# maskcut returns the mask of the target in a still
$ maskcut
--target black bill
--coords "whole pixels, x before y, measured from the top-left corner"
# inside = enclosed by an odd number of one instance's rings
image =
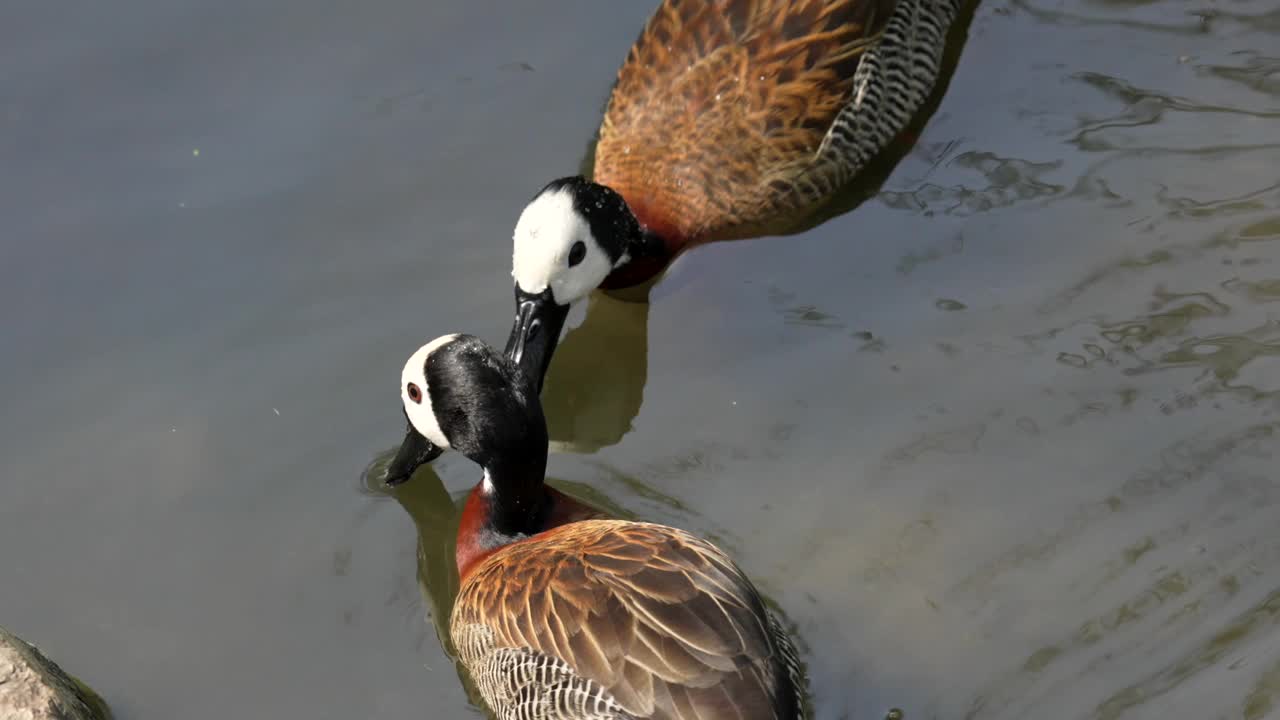
[[[538,294],[527,293],[517,286],[515,290],[516,316],[504,354],[517,364],[525,377],[534,381],[537,391],[541,391],[543,381],[558,342],[570,306],[558,304],[549,288]]]
[[[434,460],[442,454],[442,450],[422,435],[410,423],[403,442],[399,450],[387,468],[385,479],[386,484],[392,486],[401,484],[408,480],[419,467]]]

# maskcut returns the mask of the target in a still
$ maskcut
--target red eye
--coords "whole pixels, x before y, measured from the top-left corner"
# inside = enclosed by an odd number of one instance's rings
[[[422,393],[420,388],[413,382],[407,384],[407,393],[409,398],[416,404],[420,404],[422,400]]]

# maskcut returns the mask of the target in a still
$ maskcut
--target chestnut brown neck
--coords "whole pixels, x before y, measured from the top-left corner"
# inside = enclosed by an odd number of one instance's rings
[[[481,562],[508,545],[525,540],[547,531],[578,521],[607,517],[605,513],[582,503],[552,488],[543,486],[545,494],[540,520],[529,533],[513,536],[495,533],[487,521],[492,511],[491,496],[484,491],[483,484],[478,484],[469,494],[464,506],[457,533],[455,555],[460,580],[464,581]]]
[[[600,288],[604,290],[617,290],[634,287],[651,279],[665,270],[674,257],[669,255],[661,258],[653,257],[633,258],[621,267],[611,272],[601,284]]]
[[[460,579],[465,579],[472,569],[507,543],[500,542],[494,543],[487,526],[487,519],[490,511],[489,500],[481,485],[477,485],[469,494],[463,508],[456,539],[455,557]]]
[[[642,284],[663,272],[681,250],[689,243],[674,225],[660,222],[653,224],[647,222],[638,212],[637,217],[643,228],[642,251],[633,253],[627,262],[610,273],[599,287],[605,290],[615,290],[632,287]]]

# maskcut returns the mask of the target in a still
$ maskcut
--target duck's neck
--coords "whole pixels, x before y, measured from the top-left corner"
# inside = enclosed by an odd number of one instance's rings
[[[642,232],[641,250],[633,253],[626,263],[612,271],[600,285],[603,290],[613,290],[632,287],[645,282],[665,270],[684,243],[667,239],[677,236],[668,233],[660,232],[647,226]]]
[[[483,479],[471,492],[464,507],[457,535],[456,558],[460,574],[464,575],[478,562],[503,546],[540,532],[544,528],[550,505],[544,480],[547,452],[545,439],[539,452],[529,452],[523,457],[486,463]]]

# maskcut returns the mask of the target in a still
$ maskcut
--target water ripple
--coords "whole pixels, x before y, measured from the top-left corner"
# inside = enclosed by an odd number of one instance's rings
[[[1240,65],[1213,64],[1198,64],[1195,69],[1198,74],[1223,79],[1251,90],[1280,98],[1280,58],[1268,56],[1252,50],[1242,50],[1231,53],[1231,57],[1241,59]]]
[[[964,216],[1010,207],[1024,202],[1056,196],[1065,191],[1065,186],[1042,179],[1046,175],[1061,168],[1061,161],[1036,162],[1001,156],[991,152],[970,151],[959,155],[949,162],[948,166],[975,171],[986,180],[986,185],[973,187],[963,185],[947,186],[926,182],[909,191],[883,191],[877,196],[887,207],[926,214],[940,213],[945,215]]]

